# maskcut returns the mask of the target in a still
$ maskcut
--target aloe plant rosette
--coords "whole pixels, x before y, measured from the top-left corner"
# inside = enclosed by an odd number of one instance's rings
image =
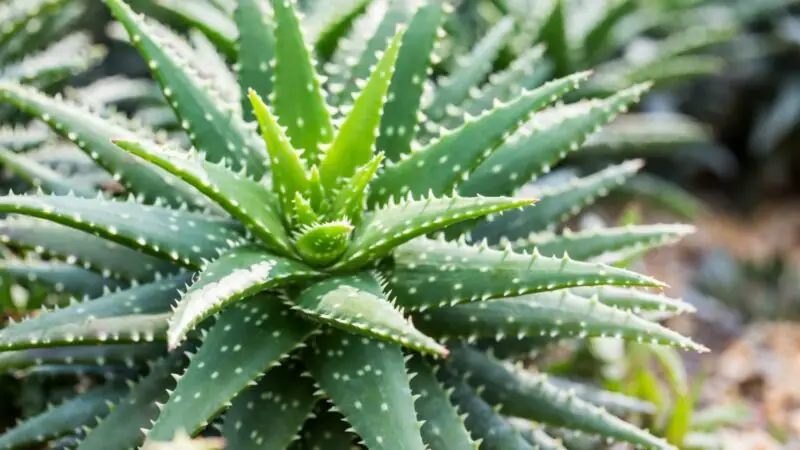
[[[26,87],[0,84],[0,98],[38,117],[81,148],[125,186],[129,199],[90,195],[10,194],[0,198],[0,210],[13,215],[2,225],[6,244],[38,251],[114,280],[117,290],[30,318],[0,331],[0,359],[31,360],[49,349],[74,358],[77,353],[152,361],[151,368],[128,388],[110,383],[29,420],[0,437],[0,446],[10,447],[71,434],[76,426],[89,426],[76,448],[134,448],[145,442],[169,441],[178,433],[200,434],[210,426],[219,428],[229,449],[327,448],[412,449],[525,449],[560,444],[541,430],[525,428],[507,417],[590,433],[651,448],[671,448],[667,443],[628,423],[591,400],[504,361],[526,348],[566,338],[611,336],[702,350],[697,344],[645,318],[646,311],[682,312],[686,304],[633,288],[663,286],[650,277],[590,260],[609,252],[656,245],[687,233],[687,226],[656,225],[561,235],[528,234],[550,228],[639,169],[639,161],[627,162],[531,198],[513,194],[637,99],[648,86],[640,84],[603,99],[583,103],[558,119],[537,122],[535,112],[548,107],[589,77],[589,73],[572,74],[503,100],[507,85],[487,86],[484,111],[417,147],[414,137],[426,123],[423,92],[441,21],[447,11],[438,3],[394,2],[366,42],[350,79],[340,71],[322,78],[306,45],[292,1],[274,0],[266,10],[253,0],[240,0],[234,14],[239,31],[237,73],[244,102],[226,105],[195,72],[187,48],[157,24],[133,12],[122,0],[105,0],[147,62],[194,147],[188,151]],[[439,102],[460,96],[457,76],[435,93]],[[581,254],[586,263],[569,258],[566,252]]]

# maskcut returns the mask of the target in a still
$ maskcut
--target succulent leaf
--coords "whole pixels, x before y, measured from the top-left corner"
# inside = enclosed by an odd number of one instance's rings
[[[156,168],[139,164],[136,160],[113,144],[110,139],[136,139],[136,135],[127,129],[101,117],[91,114],[74,104],[61,100],[51,98],[34,89],[14,84],[2,82],[0,86],[0,100],[10,102],[27,112],[43,120],[54,130],[75,144],[110,173],[115,176],[128,188],[149,200],[163,198],[175,205],[188,202],[193,204],[195,196],[168,174]]]
[[[637,313],[641,311],[663,311],[679,313],[689,312],[693,312],[697,309],[689,303],[676,299],[670,298],[662,294],[651,293],[635,289],[629,289],[611,286],[598,286],[596,287],[581,287],[569,289],[572,293],[586,298],[595,298],[602,303],[611,306],[624,310],[628,310]]]
[[[249,130],[245,129],[244,122],[231,113],[231,106],[226,107],[205,87],[200,85],[198,81],[182,68],[183,62],[176,52],[170,50],[164,37],[159,35],[157,28],[150,25],[121,0],[105,0],[114,17],[122,23],[130,36],[133,44],[148,63],[149,68],[160,85],[163,93],[176,114],[181,120],[181,126],[188,134],[195,147],[204,149],[210,162],[229,160],[235,170],[246,169],[247,173],[259,178],[266,172],[266,155],[262,146],[258,144]]]
[[[473,339],[483,337],[523,336],[580,337],[612,337],[636,341],[646,341],[663,345],[676,346],[702,352],[708,349],[679,334],[628,312],[604,305],[596,300],[579,297],[566,291],[556,291],[525,295],[520,297],[499,299],[487,302],[457,305],[453,307],[429,310],[413,316],[414,323],[428,335],[440,338]]]
[[[458,197],[446,197],[438,198],[430,196],[419,200],[410,199],[397,204],[391,202],[385,207],[371,212],[355,230],[352,243],[341,261],[333,267],[344,269],[356,268],[384,256],[396,247],[415,238],[460,222],[507,210],[533,204],[533,200],[502,197],[489,198],[477,197],[472,198]]]
[[[358,337],[332,329],[314,341],[306,360],[309,370],[325,393],[329,397],[369,448],[375,450],[422,450],[426,448],[421,438],[419,424],[414,405],[401,347],[397,345],[374,340],[366,337]],[[370,398],[354,395],[355,391],[370,392]]]
[[[459,193],[466,196],[479,195],[491,196],[500,195],[509,195],[533,178],[549,171],[552,166],[565,157],[567,152],[578,150],[589,136],[637,101],[650,85],[636,85],[606,99],[572,104],[537,114],[480,165],[470,177],[459,189]]]
[[[172,375],[182,370],[189,361],[185,351],[192,350],[192,345],[186,348],[177,350],[157,361],[146,375],[136,382],[111,412],[99,425],[89,431],[86,437],[81,441],[76,450],[105,450],[111,442],[121,448],[137,448],[143,443],[145,436],[140,430],[149,427],[153,420],[158,416],[159,410],[157,405],[165,402],[169,396],[169,391],[175,388],[176,381]]]
[[[289,443],[293,441],[305,421],[311,414],[316,400],[314,383],[312,379],[303,376],[302,367],[291,361],[269,370],[255,385],[248,388],[234,399],[231,407],[225,414],[222,435],[228,447],[242,450],[279,449],[286,449]]]
[[[407,194],[422,195],[432,190],[435,195],[448,194],[455,187],[466,180],[471,172],[490,156],[497,146],[502,143],[506,135],[514,131],[535,111],[555,101],[561,96],[574,89],[587,77],[589,73],[580,73],[549,82],[538,88],[524,93],[514,100],[485,113],[476,119],[467,122],[461,127],[449,133],[394,165],[388,167],[378,176],[373,184],[371,200],[372,204],[381,203],[393,196],[397,198]]]
[[[450,394],[435,376],[438,368],[427,361],[421,355],[410,355],[407,360],[406,366],[410,376],[410,383],[413,393],[419,397],[415,403],[415,408],[419,416],[426,418],[421,430],[423,440],[431,449],[440,450],[448,450],[477,449],[477,445],[472,439],[456,409],[454,409],[450,401]]]
[[[300,434],[302,448],[333,450],[352,450],[355,443],[356,438],[346,421],[340,414],[327,409],[317,414],[306,422]]]
[[[24,195],[7,195],[0,198],[0,212],[19,214],[40,218],[90,233],[120,244],[190,267],[203,267],[207,258],[214,258],[220,252],[238,244],[243,241],[236,224],[226,219],[212,217],[202,214],[137,203],[108,200],[100,198],[90,199],[68,196]]]
[[[444,14],[442,5],[437,2],[429,2],[419,7],[407,26],[402,43],[403,50],[398,55],[381,117],[380,128],[376,142],[377,149],[385,153],[388,159],[395,162],[400,160],[401,155],[408,154],[420,120],[418,114],[422,98],[424,84],[430,64],[438,30],[443,20]]]
[[[351,178],[359,167],[369,163],[375,151],[375,136],[379,126],[383,107],[405,30],[401,28],[389,43],[349,112],[340,126],[336,136],[323,158],[320,168],[323,185],[330,191],[338,190],[342,181]]]
[[[273,24],[261,6],[262,2],[258,0],[239,0],[236,4],[234,15],[238,30],[237,74],[238,78],[238,83],[241,88],[243,118],[247,121],[251,121],[255,119],[247,94],[251,88],[262,98],[267,98],[273,93],[273,86],[274,68],[270,65],[276,51]]]
[[[293,254],[290,240],[283,226],[274,196],[265,186],[241,175],[236,174],[223,166],[205,161],[197,154],[186,154],[174,150],[150,148],[138,142],[114,140],[114,143],[125,151],[142,158],[173,174],[198,190],[243,224],[268,246],[284,255]]]
[[[94,343],[127,343],[165,339],[168,313],[179,296],[178,290],[189,279],[187,274],[139,286],[80,303],[74,303],[65,308],[49,311],[26,320],[8,326],[0,330],[0,349],[7,350],[69,345],[86,345]],[[87,318],[93,319],[87,322]]]
[[[432,339],[416,330],[411,323],[396,310],[384,294],[378,281],[372,274],[362,273],[357,275],[342,277],[331,277],[314,285],[302,292],[292,304],[293,308],[311,319],[355,333],[394,343],[423,352],[435,355],[447,355],[447,350]]]
[[[119,287],[120,283],[106,278],[101,275],[70,264],[34,261],[0,260],[0,275],[3,279],[27,287],[38,286],[46,286],[53,292],[61,294],[69,294],[77,297],[86,296],[94,297],[102,295],[105,290]]]
[[[263,291],[306,280],[319,276],[314,270],[298,261],[288,259],[270,254],[260,247],[251,245],[236,248],[208,264],[182,297],[175,310],[170,323],[168,338],[169,345],[173,347],[182,341],[188,331],[207,318],[244,299]]]
[[[84,184],[73,179],[69,179],[48,167],[36,162],[36,161],[0,147],[0,162],[6,168],[22,178],[35,188],[40,189],[46,193],[61,195],[73,194],[84,197],[92,197],[96,195],[96,190],[91,186]]]
[[[592,26],[588,31],[583,39],[583,54],[587,61],[591,62],[595,62],[605,55],[610,45],[609,41],[613,39],[613,33],[617,24],[627,16],[636,10],[636,2],[632,0],[619,0],[614,2],[610,2],[604,9],[600,18]]]
[[[347,249],[353,229],[353,225],[346,221],[335,221],[311,225],[297,233],[295,244],[297,250],[302,259],[310,265],[316,267],[324,267],[330,265],[342,256]]]
[[[465,423],[471,434],[472,438],[480,443],[480,449],[491,450],[535,450],[512,425],[474,392],[465,382],[461,380],[453,373],[445,367],[439,370],[437,374],[440,380],[448,389],[452,391],[451,400],[456,407],[466,415]]]
[[[573,66],[572,51],[566,29],[567,25],[567,20],[565,14],[565,9],[564,0],[554,0],[553,7],[546,20],[539,31],[536,41],[546,44],[547,52],[548,56],[552,59],[555,65],[555,72],[559,77],[572,72]]]
[[[34,219],[24,216],[12,217],[0,222],[0,241],[5,245],[18,250],[36,252],[46,257],[59,259],[71,264],[75,264],[99,273],[106,277],[122,280],[144,282],[151,281],[159,275],[178,272],[178,267],[167,261],[144,254],[88,233],[42,219]]]
[[[323,145],[331,142],[333,135],[333,128],[328,108],[321,87],[321,83],[315,69],[311,54],[305,43],[300,23],[295,11],[295,0],[271,0],[275,23],[274,31],[276,47],[274,62],[274,95],[273,106],[282,126],[286,127],[286,132],[293,147],[303,151],[304,160],[311,166],[319,163]]]
[[[368,163],[357,169],[353,176],[338,192],[333,203],[332,218],[337,219],[347,219],[358,224],[365,210],[369,186],[372,180],[380,167],[383,160],[383,154],[378,154],[371,159]]]
[[[22,448],[38,444],[70,433],[77,428],[94,423],[100,418],[108,414],[112,404],[118,400],[125,392],[124,385],[114,383],[96,388],[88,392],[77,396],[47,411],[22,422],[12,429],[0,436],[0,448]]]
[[[387,273],[388,285],[397,296],[397,303],[400,307],[414,311],[469,302],[481,302],[486,300],[546,291],[552,291],[575,286],[622,285],[661,286],[658,281],[636,273],[596,263],[587,263],[565,258],[554,258],[513,252],[509,249],[497,250],[441,240],[418,239],[399,247],[394,253],[394,265]]]
[[[202,344],[184,373],[180,375],[177,386],[162,409],[154,425],[147,433],[148,440],[170,440],[179,429],[193,434],[228,406],[229,402],[266,371],[279,364],[283,358],[302,344],[314,330],[314,326],[298,318],[276,298],[269,295],[259,295],[225,309],[219,316],[204,338]],[[214,389],[208,390],[209,379],[214,385]]]
[[[34,348],[12,351],[3,351],[0,355],[0,371],[20,370],[43,365],[92,365],[103,366],[119,364],[128,367],[134,367],[148,360],[156,359],[164,353],[164,345],[160,343],[139,343],[135,344],[123,344],[101,345],[73,346],[54,348]]]
[[[544,377],[513,368],[493,359],[485,354],[466,347],[453,350],[453,358],[448,362],[451,369],[465,378],[471,386],[482,386],[481,397],[493,405],[500,405],[507,414],[558,426],[569,424],[570,428],[620,440],[649,448],[668,449],[673,448],[668,443],[581,399],[576,394],[561,390],[554,386]]]

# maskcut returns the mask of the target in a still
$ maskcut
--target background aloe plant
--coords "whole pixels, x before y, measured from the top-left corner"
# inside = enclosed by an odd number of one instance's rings
[[[231,54],[215,54],[202,37],[190,44],[161,24],[139,15],[120,0],[105,1],[147,63],[180,129],[161,135],[103,108],[107,102],[79,104],[12,81],[0,83],[0,99],[44,122],[107,173],[118,187],[110,191],[52,171],[42,178],[41,162],[26,158],[14,168],[30,180],[35,173],[39,192],[2,196],[3,240],[8,246],[39,258],[5,270],[20,283],[46,288],[54,307],[0,330],[0,366],[16,369],[81,363],[104,369],[90,390],[18,425],[0,437],[0,446],[14,448],[45,440],[79,448],[128,448],[172,439],[176,432],[221,434],[230,448],[346,448],[357,442],[369,449],[560,448],[559,429],[577,430],[650,448],[672,448],[668,443],[620,419],[626,413],[651,411],[647,404],[585,384],[546,376],[515,365],[535,349],[566,340],[606,336],[699,350],[704,348],[652,321],[691,310],[690,305],[642,289],[663,285],[646,276],[610,265],[636,252],[676,240],[692,230],[684,225],[645,225],[554,234],[562,222],[636,173],[642,162],[634,159],[559,185],[526,186],[638,100],[649,84],[632,85],[601,99],[552,106],[591,77],[584,71],[520,89],[514,66],[486,83],[465,65],[434,85],[428,77],[448,10],[437,2],[371,2],[358,16],[322,26],[298,19],[292,2],[240,0],[232,11],[236,34]],[[315,58],[328,31],[352,19],[349,33],[323,65]],[[463,117],[440,113],[466,101],[470,105]],[[235,73],[224,62],[234,59]]]

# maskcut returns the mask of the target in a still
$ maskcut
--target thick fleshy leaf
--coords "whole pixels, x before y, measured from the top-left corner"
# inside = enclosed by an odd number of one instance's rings
[[[180,295],[178,289],[183,287],[189,276],[184,275],[132,288],[80,303],[74,303],[67,307],[47,312],[15,324],[10,325],[0,330],[0,349],[9,350],[43,347],[100,343],[125,343],[165,339],[167,325],[168,313]]]
[[[530,422],[512,418],[510,421],[512,424],[523,437],[527,441],[537,450],[567,450],[567,449],[560,440],[551,436],[545,431],[541,425]]]
[[[74,179],[69,179],[55,171],[31,159],[0,147],[0,162],[4,167],[23,179],[33,187],[48,193],[60,195],[66,195],[72,193],[79,196],[86,197],[94,197],[98,192],[91,186]]]
[[[651,225],[632,225],[621,227],[590,229],[576,232],[566,231],[559,235],[550,233],[535,235],[517,241],[511,244],[515,251],[531,251],[535,248],[541,255],[558,257],[565,255],[580,260],[587,260],[601,257],[606,253],[632,249],[646,250],[657,247],[670,244],[693,232],[695,228],[689,225],[677,224],[653,224]]]
[[[449,363],[449,367],[466,378],[467,382],[474,387],[481,386],[481,397],[493,405],[498,405],[507,414],[557,426],[563,426],[620,440],[649,448],[668,449],[672,448],[668,443],[581,399],[574,393],[562,390],[547,381],[546,377],[514,368],[495,360],[481,352],[465,347],[453,350],[453,356]]]
[[[337,219],[345,219],[353,223],[358,224],[366,207],[366,203],[369,186],[375,174],[380,167],[383,160],[383,154],[378,154],[372,158],[372,160],[357,170],[354,176],[339,190],[333,203],[332,218]]]
[[[409,348],[436,355],[447,355],[447,350],[436,342],[420,332],[394,308],[389,299],[385,296],[377,279],[370,272],[351,276],[329,278],[314,285],[302,292],[292,304],[292,307],[310,318],[332,326],[380,340],[396,343]]]
[[[535,382],[540,379],[550,384],[559,390],[564,391],[592,404],[605,409],[615,415],[623,415],[631,413],[653,414],[657,411],[654,404],[640,399],[615,392],[605,390],[587,381],[574,381],[564,378],[550,376],[546,374],[536,375],[530,371],[522,371],[519,378]],[[668,347],[653,347],[663,349]]]
[[[182,269],[168,261],[154,257],[79,230],[45,220],[21,216],[16,216],[0,221],[0,242],[14,249],[25,251],[33,251],[45,257],[54,258],[78,265],[114,279],[142,282],[148,282],[161,275],[177,272]]]
[[[330,113],[324,97],[319,78],[315,71],[312,56],[307,48],[295,9],[296,0],[271,0],[274,16],[275,29],[274,88],[274,98],[273,105],[280,124],[287,128],[286,133],[294,147],[303,151],[303,155],[309,166],[315,165],[319,162],[323,144],[331,142],[333,135]]]
[[[141,430],[149,426],[158,415],[159,409],[157,405],[165,402],[169,396],[169,391],[175,388],[176,381],[172,374],[180,373],[188,362],[188,358],[184,351],[192,349],[188,347],[174,351],[154,364],[148,374],[140,379],[121,400],[107,417],[96,427],[88,432],[87,436],[79,445],[76,450],[107,450],[110,441],[120,448],[136,448],[143,443],[145,436]]]
[[[250,387],[234,399],[231,407],[225,414],[222,434],[228,448],[247,450],[276,449],[286,449],[295,438],[305,421],[309,417],[316,402],[314,380],[302,376],[303,367],[293,362],[289,362],[269,370],[255,386]]]
[[[425,450],[420,433],[420,424],[416,414],[401,346],[356,336],[337,330],[331,329],[314,341],[305,359],[311,373],[338,410],[342,412],[355,431],[369,448],[375,450]]]
[[[230,58],[235,57],[235,39],[237,35],[237,27],[227,13],[216,8],[211,2],[199,1],[186,2],[181,0],[155,0],[155,4],[159,8],[167,11],[175,15],[193,27],[198,29],[212,41],[218,50]]]
[[[568,218],[575,215],[599,198],[609,194],[611,190],[620,186],[644,166],[642,160],[632,160],[618,165],[614,165],[593,174],[570,181],[542,188],[531,187],[522,193],[539,199],[535,206],[526,208],[521,211],[512,211],[495,220],[484,220],[477,224],[471,233],[473,239],[486,239],[493,244],[504,239],[511,241],[526,237],[533,233],[554,229]]]
[[[498,299],[488,302],[457,305],[453,307],[430,310],[413,316],[413,321],[420,329],[434,337],[445,338],[472,339],[484,337],[522,336],[581,337],[608,337],[676,346],[702,352],[708,349],[679,334],[628,312],[604,305],[596,300],[579,297],[566,291],[540,293],[505,299]]]
[[[588,61],[593,62],[597,61],[608,51],[609,41],[613,40],[614,30],[621,20],[637,9],[637,3],[633,0],[620,0],[613,2],[608,2],[600,18],[593,24],[584,37],[582,47],[584,56]]]
[[[706,205],[692,193],[675,183],[647,173],[638,173],[618,189],[618,194],[627,198],[633,198],[645,202],[689,220],[694,220],[707,209]]]
[[[99,198],[91,199],[66,196],[24,195],[7,195],[0,198],[0,212],[33,216],[91,233],[114,242],[191,267],[201,267],[205,265],[205,258],[212,259],[222,251],[243,242],[243,238],[237,229],[239,225],[223,218],[214,218],[209,215],[140,204],[131,201],[127,202],[108,200]]]
[[[71,399],[40,414],[22,422],[12,429],[0,436],[0,448],[11,449],[28,447],[43,443],[51,439],[66,435],[83,426],[95,424],[99,418],[101,418],[109,413],[113,404],[126,392],[123,384],[112,384],[93,389],[86,393],[78,395]]]
[[[460,106],[465,100],[469,98],[470,90],[477,87],[491,70],[493,63],[500,51],[514,31],[514,19],[507,16],[498,21],[475,46],[470,53],[463,58],[448,77],[440,82],[432,102],[425,109],[426,114],[432,121],[438,121],[446,115],[448,106]]]
[[[187,332],[205,319],[234,303],[265,290],[291,284],[298,281],[311,279],[319,275],[312,269],[300,262],[276,256],[257,246],[242,246],[227,253],[207,265],[195,283],[190,286],[179,302],[171,320],[168,335],[169,346],[177,346],[185,337]]]
[[[547,52],[548,56],[552,59],[555,65],[555,72],[557,76],[563,76],[568,73],[572,72],[573,62],[573,53],[570,44],[567,32],[567,19],[565,15],[565,0],[556,0],[552,2],[553,7],[547,19],[541,27],[535,41],[546,44]]]
[[[101,166],[121,181],[130,190],[150,201],[161,198],[174,205],[185,203],[196,204],[196,194],[169,174],[152,166],[144,165],[111,143],[111,139],[138,139],[130,129],[95,114],[85,108],[69,102],[51,98],[31,88],[8,83],[0,83],[0,101],[8,101],[27,112],[44,121],[55,131],[75,144]]]
[[[174,391],[162,409],[154,425],[148,432],[147,437],[152,440],[170,440],[175,432],[182,429],[192,434],[205,425],[221,411],[254,380],[258,380],[263,373],[277,364],[295,349],[299,347],[314,330],[314,326],[297,317],[276,298],[268,295],[260,295],[226,309],[220,315],[205,337],[198,351],[193,357],[186,371],[182,374]],[[213,383],[214,389],[208,389],[209,382]]]
[[[332,192],[338,189],[343,181],[352,177],[358,168],[370,162],[375,152],[375,137],[381,118],[381,111],[383,107],[404,33],[402,27],[391,41],[370,76],[340,127],[332,144],[325,154],[320,167],[323,185]]]
[[[22,152],[39,147],[51,138],[51,132],[47,127],[35,121],[33,124],[25,126],[17,126],[5,125],[0,128],[0,148],[4,148],[17,152]]]
[[[330,265],[346,252],[349,242],[353,227],[348,221],[335,221],[308,226],[296,234],[295,246],[303,261],[314,267],[322,267]]]
[[[587,263],[565,258],[554,258],[533,254],[515,253],[509,247],[505,250],[493,250],[484,245],[474,246],[462,243],[425,239],[420,238],[397,248],[393,253],[394,266],[387,273],[388,285],[397,297],[397,305],[412,311],[462,303],[482,301],[500,297],[516,296],[530,293],[556,290],[574,286],[621,285],[663,286],[663,284],[647,276],[597,263]]]
[[[143,344],[125,344],[103,345],[34,348],[14,351],[5,351],[0,354],[0,372],[11,370],[16,370],[45,365],[87,365],[104,366],[117,364],[132,367],[141,364],[145,361],[155,359],[164,353],[164,343],[145,343]]]
[[[352,243],[341,261],[334,266],[343,269],[357,268],[386,255],[398,246],[412,239],[457,223],[516,208],[533,204],[534,200],[501,197],[489,198],[437,197],[431,196],[417,200],[409,199],[396,204],[392,200],[383,208],[371,212],[355,230]]]
[[[483,195],[487,196],[510,195],[529,181],[547,172],[570,152],[580,149],[586,139],[638,100],[650,85],[637,85],[603,100],[592,100],[553,108],[538,113],[480,165],[470,177],[459,189],[460,194],[466,196]]]
[[[438,378],[452,391],[451,397],[453,404],[465,415],[465,423],[472,437],[480,442],[480,450],[535,450],[510,423],[477,395],[465,382],[460,379],[447,367],[441,367],[437,374]]]
[[[148,63],[149,68],[160,85],[163,93],[176,114],[181,120],[181,126],[186,131],[195,147],[205,152],[210,162],[230,161],[234,169],[245,168],[248,174],[260,178],[266,171],[266,153],[263,147],[255,138],[255,134],[245,128],[244,122],[232,113],[233,106],[225,106],[209,86],[202,86],[199,81],[182,67],[188,63],[183,61],[178,52],[170,48],[167,36],[161,34],[156,27],[149,25],[144,18],[132,11],[130,7],[121,0],[105,0],[114,17],[122,23],[130,36],[133,44]]]
[[[557,100],[561,96],[574,89],[588,77],[589,73],[580,73],[552,81],[532,91],[526,91],[510,102],[495,108],[472,120],[467,121],[463,126],[446,134],[423,149],[411,154],[406,158],[394,165],[387,167],[374,181],[370,199],[372,204],[382,203],[391,198],[400,198],[407,194],[422,195],[430,191],[435,195],[449,194],[453,188],[466,180],[471,172],[490,156],[497,146],[503,143],[507,135],[513,132],[537,110]]]
[[[444,18],[443,6],[437,2],[428,2],[419,8],[409,23],[403,36],[402,49],[398,56],[381,117],[380,128],[376,144],[378,151],[384,152],[390,161],[398,161],[402,155],[409,153],[419,121],[418,111],[420,107],[424,85],[431,62],[434,46],[437,40],[437,32]]]
[[[416,354],[408,358],[406,364],[411,379],[410,383],[413,393],[419,397],[415,403],[415,408],[419,416],[425,421],[421,429],[422,438],[426,445],[435,450],[453,450],[478,449],[477,445],[472,439],[464,424],[464,419],[459,416],[459,411],[450,403],[450,393],[444,388],[436,377],[437,367],[432,365],[421,356]]]
[[[242,109],[245,120],[250,121],[255,119],[247,93],[252,88],[261,98],[267,98],[273,91],[273,82],[274,70],[270,63],[275,53],[275,43],[273,26],[262,6],[262,0],[238,0],[236,4],[234,16],[238,30],[238,52],[236,69],[242,98]]]
[[[196,153],[191,154],[162,148],[148,147],[138,142],[114,140],[115,144],[124,150],[156,165],[173,174],[198,190],[243,224],[268,246],[282,254],[289,255],[293,253],[290,240],[286,233],[272,193],[262,184],[244,176],[235,173],[222,165],[208,162]]]
[[[56,293],[63,293],[78,297],[86,296],[95,297],[102,295],[106,289],[114,289],[121,286],[119,282],[106,278],[101,275],[73,265],[61,263],[34,261],[25,261],[4,259],[0,261],[0,276],[17,284],[28,287],[37,286],[44,286]]]
[[[597,287],[582,287],[569,289],[572,293],[587,298],[595,298],[602,303],[611,306],[624,310],[630,310],[637,314],[642,311],[661,311],[678,313],[691,312],[695,312],[696,308],[691,304],[678,299],[671,298],[661,294],[653,293],[635,289],[629,289],[611,286],[599,286]]]
[[[301,440],[298,446],[302,449],[349,450],[353,450],[357,437],[348,430],[350,428],[345,419],[340,413],[326,409],[316,414],[316,416],[308,420],[300,433]],[[294,447],[290,447],[291,450],[299,450]]]

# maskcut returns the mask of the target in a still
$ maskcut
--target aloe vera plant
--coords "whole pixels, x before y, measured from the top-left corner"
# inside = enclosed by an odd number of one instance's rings
[[[532,348],[567,339],[607,336],[704,351],[702,346],[647,319],[643,311],[684,312],[686,304],[645,291],[663,285],[650,277],[596,261],[610,253],[659,245],[692,231],[687,226],[657,225],[562,235],[547,233],[635,173],[642,161],[628,161],[583,178],[531,192],[522,188],[637,100],[649,86],[641,83],[572,109],[552,105],[591,76],[586,71],[568,75],[504,99],[517,81],[485,84],[488,106],[451,128],[424,113],[458,98],[450,83],[431,88],[428,74],[448,8],[438,2],[372,1],[363,14],[375,22],[372,34],[340,43],[330,63],[320,68],[292,0],[239,0],[232,13],[237,29],[235,77],[223,64],[198,68],[198,49],[119,0],[105,1],[149,66],[191,149],[85,107],[15,83],[0,83],[0,99],[40,119],[79,148],[120,183],[123,193],[62,192],[72,181],[54,175],[35,192],[0,196],[0,211],[11,215],[0,227],[6,245],[47,258],[31,284],[61,287],[62,293],[86,297],[0,329],[0,367],[33,367],[41,362],[148,362],[148,368],[122,382],[112,380],[21,423],[0,437],[0,447],[15,448],[39,441],[70,438],[80,450],[166,446],[174,438],[219,429],[227,448],[512,449],[563,448],[546,433],[528,429],[534,423],[580,431],[649,448],[672,448],[669,444],[614,414],[642,406],[628,397],[594,395],[522,369],[512,362]],[[354,31],[370,22],[354,19]],[[573,247],[583,261],[568,257]],[[33,274],[34,266],[14,273]]]

